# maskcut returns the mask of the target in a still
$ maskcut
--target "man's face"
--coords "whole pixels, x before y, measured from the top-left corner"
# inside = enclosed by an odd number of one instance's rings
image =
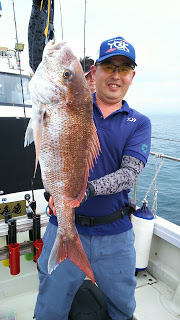
[[[103,102],[109,104],[115,104],[121,102],[125,95],[128,89],[132,82],[133,78],[136,72],[132,69],[129,74],[125,75],[123,75],[118,71],[118,67],[114,72],[109,73],[105,72],[101,66],[102,65],[97,65],[96,67],[92,65],[91,70],[92,76],[96,83],[96,93],[99,99]],[[102,62],[110,62],[118,66],[125,65],[127,64],[132,65],[131,61],[127,58],[122,56],[114,56]]]
[[[95,81],[92,77],[92,75],[90,71],[85,77],[88,84],[92,93],[94,93],[96,89]]]

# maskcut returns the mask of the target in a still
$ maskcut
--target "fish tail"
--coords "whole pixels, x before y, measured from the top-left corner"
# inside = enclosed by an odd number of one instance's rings
[[[82,270],[93,283],[95,283],[94,275],[91,267],[83,248],[78,234],[77,231],[74,235],[74,237],[68,238],[61,234],[59,230],[58,229],[56,239],[49,258],[48,265],[48,273],[50,273],[54,270],[55,270],[58,265],[67,258],[68,258]]]

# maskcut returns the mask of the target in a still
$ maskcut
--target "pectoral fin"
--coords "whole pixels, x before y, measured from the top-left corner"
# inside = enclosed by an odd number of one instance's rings
[[[39,159],[39,157],[42,141],[42,137],[43,121],[45,111],[42,111],[39,120],[35,122],[34,127],[34,131],[33,129],[34,134],[34,138],[36,154],[35,168],[34,175],[34,177],[36,172]]]
[[[32,125],[32,119],[30,119],[29,123],[26,130],[24,142],[24,147],[29,146],[34,140],[33,130]]]
[[[44,109],[43,111],[41,111],[38,118],[36,119],[30,119],[25,135],[24,143],[24,147],[28,146],[34,141],[35,144],[36,156],[35,164],[34,177],[36,172],[39,158],[40,151],[42,142],[42,134],[43,122],[45,111]]]

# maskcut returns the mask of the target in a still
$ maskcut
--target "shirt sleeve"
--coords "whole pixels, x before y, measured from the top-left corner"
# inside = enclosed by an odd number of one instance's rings
[[[125,147],[123,151],[123,155],[128,155],[136,158],[142,161],[146,164],[149,155],[151,144],[151,123],[149,118],[143,115],[142,115],[138,122],[134,131],[132,132],[127,141]]]
[[[131,156],[123,156],[123,157],[120,169],[115,172],[112,173],[100,178],[96,180],[91,181],[89,182],[93,185],[95,192],[94,196],[95,195],[103,195],[114,194],[122,191],[128,189],[132,188],[138,177],[144,166],[144,165],[143,161]]]

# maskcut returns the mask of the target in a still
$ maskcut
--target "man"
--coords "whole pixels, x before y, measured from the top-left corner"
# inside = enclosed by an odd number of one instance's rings
[[[96,83],[96,92],[93,96],[94,119],[100,142],[102,152],[90,174],[84,202],[76,211],[76,225],[81,241],[94,273],[96,282],[103,293],[107,304],[108,310],[112,320],[122,320],[133,319],[133,313],[135,309],[135,302],[134,293],[136,285],[135,272],[135,261],[134,234],[129,216],[131,209],[128,196],[129,190],[133,185],[147,161],[150,149],[151,131],[151,125],[149,119],[128,106],[127,102],[123,99],[131,84],[135,75],[135,51],[132,45],[120,36],[104,41],[100,47],[99,56],[91,70],[92,76]],[[35,313],[37,319],[67,320],[69,311],[75,294],[85,278],[85,274],[68,259],[63,262],[49,275],[47,271],[47,262],[55,239],[57,228],[57,218],[52,216],[43,239],[44,245],[42,253],[38,261],[40,284]],[[49,203],[55,215],[55,208],[51,196]]]
[[[87,82],[90,88],[92,95],[95,92],[96,88],[95,84],[95,80],[92,77],[91,70],[91,66],[94,65],[94,60],[87,56],[83,59],[80,59],[80,62],[84,71],[84,74]]]

